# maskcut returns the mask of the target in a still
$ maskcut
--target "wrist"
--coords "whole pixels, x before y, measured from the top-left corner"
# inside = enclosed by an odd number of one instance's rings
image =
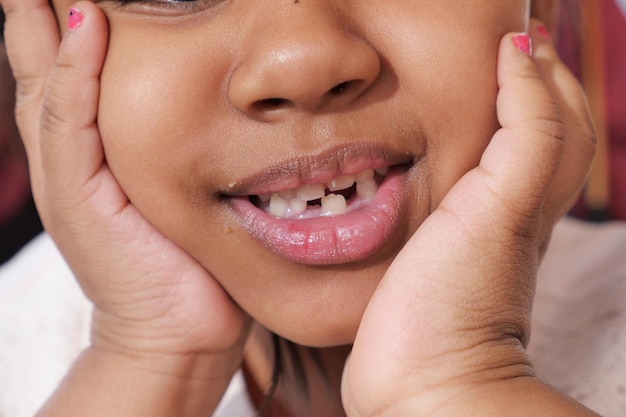
[[[521,376],[516,378],[488,381],[467,386],[460,386],[455,390],[449,390],[441,393],[428,403],[424,402],[422,398],[409,398],[394,405],[378,416],[383,417],[414,417],[418,416],[439,417],[456,417],[460,415],[470,417],[499,417],[503,415],[514,417],[531,417],[539,415],[547,417],[559,417],[565,415],[571,417],[599,417],[599,415],[558,391],[534,376]]]
[[[598,417],[598,415],[537,378],[531,363],[520,341],[514,337],[503,341],[493,342],[488,348],[481,346],[474,350],[452,353],[448,356],[441,358],[441,369],[430,368],[424,373],[421,381],[406,379],[397,391],[404,392],[404,397],[397,398],[381,411],[380,407],[376,413],[376,417],[455,417],[460,416],[475,417],[499,417],[503,415],[514,417],[528,417],[540,415],[547,417],[559,417],[565,415],[572,417]],[[413,388],[406,385],[414,384]]]
[[[167,416],[192,417],[209,415],[217,406],[239,364],[233,355],[205,354],[166,354],[127,352],[91,346],[81,354],[64,380],[51,399],[42,410],[39,416],[61,416],[68,417],[84,415],[117,416],[115,417]]]
[[[251,322],[249,317],[242,315],[217,326],[208,319],[206,328],[186,326],[181,326],[179,320],[160,319],[149,316],[142,318],[133,317],[128,318],[101,310],[96,306],[92,314],[91,335],[91,346],[104,351],[117,352],[128,357],[145,358],[198,358],[214,355],[230,358],[238,363],[241,359],[244,345],[247,339]],[[233,362],[229,359],[225,362]]]

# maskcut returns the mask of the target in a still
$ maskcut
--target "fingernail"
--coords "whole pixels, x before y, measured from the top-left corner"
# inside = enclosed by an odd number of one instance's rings
[[[532,55],[532,42],[530,36],[526,33],[521,33],[513,36],[513,41],[515,45],[519,51],[528,55]]]
[[[536,29],[538,34],[545,40],[550,40],[550,34],[547,28],[543,24],[539,24]]]
[[[68,23],[68,28],[71,29],[75,29],[81,26],[84,17],[83,13],[79,10],[77,8],[71,7],[69,12]]]

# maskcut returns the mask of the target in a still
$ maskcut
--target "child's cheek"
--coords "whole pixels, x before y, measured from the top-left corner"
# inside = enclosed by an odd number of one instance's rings
[[[437,206],[450,189],[462,175],[477,165],[484,150],[498,126],[495,106],[497,93],[496,72],[496,53],[499,36],[477,36],[474,42],[470,42],[450,31],[443,31],[438,34],[437,46],[426,50],[414,59],[406,62],[406,66],[399,71],[399,76],[406,81],[407,93],[414,96],[415,114],[420,117],[428,140],[427,172],[430,177],[430,200],[433,206]]]
[[[165,31],[152,35],[143,30],[136,34],[130,25],[116,25],[113,19],[107,57],[101,78],[101,91],[99,115],[99,126],[108,163],[117,179],[131,199],[146,216],[150,210],[163,214],[164,205],[178,198],[163,198],[170,193],[185,193],[179,183],[182,178],[191,178],[193,173],[188,170],[195,165],[193,151],[198,142],[210,137],[205,128],[213,125],[212,121],[222,116],[215,105],[221,84],[218,71],[207,71],[209,64],[198,60],[199,48],[183,35]],[[207,49],[206,59],[215,63]],[[203,160],[204,166],[211,165],[211,160]]]

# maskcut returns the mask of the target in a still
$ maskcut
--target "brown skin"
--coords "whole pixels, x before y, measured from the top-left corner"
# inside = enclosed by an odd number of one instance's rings
[[[361,0],[339,3],[308,2],[286,8],[277,2],[242,2],[199,13],[199,20],[169,17],[178,24],[167,28],[165,18],[158,18],[134,5],[119,10],[102,1],[110,27],[109,47],[101,80],[99,127],[108,163],[130,200],[153,225],[206,267],[242,308],[265,327],[300,344],[318,346],[351,344],[370,296],[398,251],[461,176],[475,166],[498,125],[495,116],[495,51],[504,32],[524,30],[526,23],[526,2],[458,1],[433,3],[424,1],[384,3]],[[351,144],[359,140],[413,155],[417,163],[405,177],[403,215],[395,233],[379,253],[356,263],[326,267],[297,265],[276,255],[251,238],[216,193],[294,154],[315,154],[335,146]],[[340,81],[367,77],[371,71],[377,71],[363,95],[347,104],[341,98],[314,109],[306,105]],[[311,82],[310,73],[279,65],[271,53],[307,51],[302,59],[315,75],[328,79],[318,90],[300,91]],[[283,109],[278,121],[269,124],[258,121],[271,116],[252,111],[248,106],[257,99],[278,97],[294,101],[295,109]],[[246,358],[255,377],[265,389],[271,370],[265,365],[271,355],[255,354],[252,342]],[[259,92],[238,87],[259,73],[282,80],[294,78],[293,85],[276,84]],[[314,415],[342,414],[339,396],[310,403],[330,408],[309,411]],[[325,362],[343,362],[345,348],[320,353]],[[323,397],[327,395],[317,372],[310,372],[311,389]],[[333,61],[339,52],[347,64],[347,75],[334,73]],[[371,54],[376,59],[358,60],[345,50]],[[310,405],[296,402],[288,407],[302,415]],[[59,14],[73,3],[69,1],[56,1]],[[329,47],[323,50],[305,49],[321,41]],[[332,380],[339,381],[342,372],[332,372]],[[294,60],[292,68],[304,64]],[[325,140],[330,131],[332,142]]]
[[[273,1],[227,3],[191,16],[161,16],[134,3],[121,10],[106,1],[98,4],[106,10],[111,32],[108,52],[102,76],[99,125],[109,166],[134,205],[157,228],[208,269],[242,308],[265,326],[287,338],[306,345],[327,346],[352,342],[362,313],[377,284],[397,252],[458,179],[475,164],[497,127],[495,116],[495,52],[499,40],[505,32],[524,30],[526,2],[461,1],[443,2],[415,1],[386,4],[363,0],[338,4],[308,1],[290,8]],[[252,239],[217,194],[231,183],[239,182],[276,163],[297,154],[315,154],[336,146],[350,144],[361,140],[412,155],[418,163],[405,177],[406,198],[401,223],[382,251],[360,262],[330,267],[308,267],[284,260]],[[345,78],[358,79],[380,62],[384,63],[359,99],[348,104],[331,102],[313,111],[304,104]],[[271,124],[258,121],[265,116],[247,108],[251,101],[280,96],[295,101],[295,109],[284,109],[279,120]],[[263,70],[264,77],[295,78],[293,85],[272,85],[257,93],[239,87]],[[297,60],[281,67],[272,53],[300,53],[312,72],[290,70],[302,64]],[[299,91],[310,82],[310,73],[321,74],[329,80],[316,91]],[[332,64],[338,50],[351,65],[341,74],[334,73]],[[367,51],[376,59],[357,61],[347,51]],[[328,49],[313,50],[304,48],[323,41]],[[72,1],[56,1],[57,9],[66,9]],[[280,308],[272,301],[280,298]]]
[[[341,415],[343,405],[350,416],[391,415],[445,415],[494,415],[494,401],[501,401],[522,416],[538,414],[524,398],[531,396],[541,411],[552,410],[554,415],[584,415],[533,378],[521,345],[526,339],[534,272],[551,227],[579,187],[592,155],[592,136],[580,91],[546,42],[538,39],[536,61],[516,50],[510,34],[503,39],[498,56],[498,116],[503,128],[494,136],[478,167],[467,175],[443,198],[457,178],[474,166],[496,127],[493,111],[495,96],[495,48],[502,31],[524,27],[524,1],[518,11],[490,1],[475,9],[467,2],[454,2],[458,14],[443,9],[446,3],[376,4],[372,2],[308,3],[305,15],[274,3],[226,2],[216,6],[212,21],[218,29],[233,12],[241,12],[235,32],[221,43],[210,37],[186,38],[187,30],[214,31],[200,19],[210,12],[165,28],[172,35],[162,40],[153,26],[162,18],[139,16],[123,31],[108,8],[112,32],[108,61],[100,79],[107,38],[106,22],[100,10],[90,2],[78,3],[87,16],[82,26],[66,36],[53,66],[58,41],[50,32],[51,16],[33,0],[0,0],[10,13],[12,44],[23,46],[12,57],[22,92],[18,101],[20,125],[33,163],[34,183],[47,225],[95,306],[93,344],[77,362],[41,415],[205,415],[212,410],[241,359],[241,348],[248,329],[245,318],[206,271],[208,267],[244,308],[281,333],[312,344],[337,344],[357,326],[344,305],[337,306],[339,330],[322,326],[307,305],[276,303],[300,295],[303,283],[286,274],[285,283],[264,282],[271,299],[236,293],[245,280],[220,270],[221,260],[205,261],[195,223],[190,229],[184,216],[156,219],[147,202],[178,209],[203,226],[208,213],[228,226],[226,237],[205,225],[200,231],[226,247],[238,239],[237,251],[267,261],[277,259],[262,248],[249,248],[229,213],[214,197],[216,191],[251,174],[257,157],[258,125],[272,132],[273,153],[313,152],[325,146],[315,134],[297,136],[303,131],[317,134],[321,121],[334,141],[367,131],[370,141],[387,141],[411,153],[428,152],[405,178],[410,230],[442,201],[399,253],[367,307],[347,369],[340,373],[345,353],[325,349],[324,361],[332,362],[334,387],[343,375],[342,402],[311,401],[326,404],[331,410],[312,410],[299,400],[291,409],[298,414]],[[265,55],[270,48],[234,48],[257,27],[256,42],[284,50],[318,43],[307,16],[319,17],[317,29],[332,41],[319,48],[304,48],[304,54],[279,53],[290,65],[305,57],[304,74],[311,64],[323,82],[302,93],[303,83],[259,83],[293,104],[271,114],[244,103],[275,96],[271,91],[240,88],[241,75],[274,73],[287,67]],[[363,50],[381,51],[383,65],[358,96],[321,102],[318,97],[338,82],[325,58]],[[177,70],[187,70],[192,77],[208,76],[193,65],[181,68],[174,58],[180,49],[208,39],[225,50],[204,67],[219,70],[191,87]],[[171,93],[177,127],[168,126],[168,119],[155,118],[156,127],[125,116],[140,103],[156,115],[163,108],[149,100],[153,88]],[[315,274],[315,293],[334,297],[343,287],[329,284],[328,271],[293,266],[280,261],[276,266],[281,273]],[[221,135],[235,133],[240,146],[213,140],[211,152],[205,148],[210,132],[213,112],[229,123],[218,130]],[[155,37],[128,37],[142,45],[154,42],[152,53],[144,57],[145,45],[118,55],[117,38],[140,29]],[[263,331],[252,335],[246,357],[255,368],[265,365]],[[155,194],[156,181],[133,168],[154,169],[155,160],[171,174],[158,185],[172,195]],[[122,113],[107,100],[125,76],[135,80],[116,101],[128,111]],[[447,56],[486,70],[485,76],[438,63]],[[427,42],[396,47],[381,28]],[[381,277],[368,277],[359,294],[342,293],[356,307],[368,300],[367,282]],[[261,18],[277,20],[295,36],[282,38],[272,27],[260,24]],[[249,159],[244,163],[212,159],[213,151],[227,158],[231,149]],[[371,123],[368,107],[385,109],[390,118]],[[453,89],[444,89],[435,81],[454,74],[472,82],[447,81]],[[45,36],[19,37],[37,21]],[[142,77],[127,63],[135,54],[142,56]],[[373,257],[371,271],[382,269],[389,252],[381,251],[381,258]],[[394,235],[387,248],[394,252],[407,238]],[[161,48],[174,55],[154,62],[148,59]],[[337,267],[346,281],[356,274],[348,265]],[[115,179],[104,162],[99,128]],[[454,30],[437,29],[435,21],[453,24]],[[199,101],[202,111],[191,105],[179,114],[180,105]],[[220,71],[229,59],[238,64],[229,72]],[[52,66],[45,92],[39,82]],[[181,163],[186,158],[195,162],[199,152],[201,167]],[[199,186],[183,174],[194,174],[205,183]],[[190,65],[204,59],[196,47]],[[323,54],[338,44],[344,46],[338,54]],[[299,327],[280,320],[285,311]],[[155,231],[136,208],[166,234]],[[182,101],[172,82],[189,95]],[[415,68],[441,69],[437,76]],[[384,17],[393,12],[395,22],[387,26]],[[130,150],[140,151],[130,163],[126,157]],[[348,31],[337,31],[339,22],[350,25]],[[177,71],[160,80],[160,70]],[[432,102],[408,102],[423,95]],[[170,47],[174,35],[184,46]],[[213,93],[219,100],[208,101],[204,93]],[[193,257],[168,241],[171,237]],[[276,306],[264,315],[263,304]],[[133,181],[146,180],[145,190]],[[218,89],[224,76],[228,88]],[[189,233],[178,231],[178,220]],[[128,390],[140,382],[143,390]],[[455,114],[442,103],[457,107]]]

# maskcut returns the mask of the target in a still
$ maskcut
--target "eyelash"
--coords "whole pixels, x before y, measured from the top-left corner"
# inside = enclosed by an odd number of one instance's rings
[[[127,5],[133,3],[141,3],[139,2],[148,3],[160,4],[177,3],[187,3],[196,1],[194,0],[113,0],[114,2],[119,4],[122,5]]]
[[[134,4],[138,6],[145,5],[143,6],[167,9],[190,10],[190,11],[210,5],[215,2],[209,0],[205,1],[195,0],[111,0],[113,3],[122,8],[130,6]]]

